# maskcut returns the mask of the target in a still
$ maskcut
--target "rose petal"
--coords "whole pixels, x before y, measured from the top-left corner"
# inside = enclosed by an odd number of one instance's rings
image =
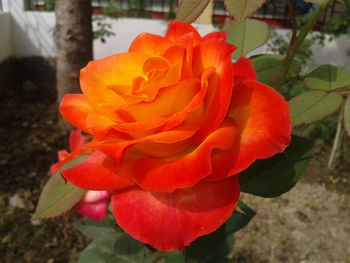
[[[166,124],[162,127],[161,131],[169,130],[175,127],[185,121],[190,119],[189,115],[203,105],[204,99],[207,92],[208,86],[208,78],[212,75],[214,71],[213,66],[203,71],[201,78],[201,86],[197,93],[193,94],[191,101],[187,104],[188,105],[181,110],[182,106],[177,110],[175,114],[168,119]],[[187,101],[183,98],[190,97],[185,93],[188,93],[189,89],[186,89],[186,91],[181,91],[180,96],[177,96],[176,99],[177,104],[182,104],[181,102]],[[199,109],[202,111],[204,109]],[[194,117],[194,114],[191,115]]]
[[[242,57],[239,59],[234,63],[233,62],[234,75],[234,79],[235,85],[242,81],[247,80],[257,80],[257,76],[256,75],[253,64],[249,59]]]
[[[218,32],[213,32],[209,33],[203,37],[203,41],[204,40],[211,38],[221,38],[225,40],[226,40],[227,36],[226,32],[222,31],[216,31]]]
[[[83,144],[83,137],[81,131],[77,129],[75,129],[70,133],[69,142],[70,151],[73,152],[79,151]]]
[[[185,58],[186,54],[186,48],[182,46],[178,45],[174,45],[172,46],[171,46],[162,53],[162,57],[166,58],[172,65],[181,63],[182,64]]]
[[[128,163],[125,160],[118,168],[118,172],[133,180],[143,188],[152,191],[170,192],[178,188],[184,188],[192,186],[205,177],[211,174],[211,167],[212,165],[211,156],[214,151],[218,152],[230,149],[235,141],[237,134],[235,123],[227,121],[224,125],[213,132],[195,149],[190,152],[179,155],[174,158],[144,158]],[[220,176],[225,177],[229,175],[227,173],[232,166],[232,163],[227,163],[223,166],[228,167],[225,174]]]
[[[111,196],[111,194],[107,191],[91,191],[91,190],[86,192],[84,196],[75,207],[77,212],[83,216],[91,219],[100,221],[101,220],[107,215],[108,211],[108,206]]]
[[[76,158],[80,155],[79,152],[71,153],[66,152],[68,151],[62,150],[63,151],[59,151],[59,155],[65,153],[65,156],[60,156],[59,160],[60,161],[50,166],[50,172],[52,175],[56,173],[64,164],[75,159]]]
[[[245,169],[257,159],[269,158],[277,153],[283,152],[290,142],[291,127],[289,111],[288,105],[282,95],[269,86],[253,80],[249,80],[240,83],[235,89],[232,99],[229,116],[235,120],[240,131],[240,138],[237,144],[232,161],[233,167],[231,173],[237,173]]]
[[[111,137],[106,137],[102,140],[94,140],[87,145],[88,147],[99,150],[112,157],[117,164],[119,164],[120,160],[123,156],[125,150],[129,147],[137,144],[144,143],[152,142],[163,143],[175,143],[183,141],[191,137],[198,129],[198,124],[189,124],[180,126],[172,130],[154,134],[148,136],[142,137],[135,139],[127,140],[124,138],[115,136]]]
[[[139,52],[149,54],[153,56],[158,56],[160,55],[167,49],[172,45],[172,42],[165,38],[161,36],[147,33],[142,33],[134,39],[129,48],[129,52]]]
[[[232,64],[229,60],[223,67],[220,75],[216,74],[211,75],[208,80],[208,89],[205,104],[206,111],[204,117],[203,123],[201,128],[196,135],[195,141],[200,142],[220,125],[225,118],[228,110],[232,92],[233,86],[233,75]]]
[[[215,38],[211,37],[206,39],[198,46],[193,49],[193,63],[192,68],[195,73],[195,76],[199,76],[201,72],[205,69],[209,67],[215,66],[217,72],[221,74],[222,69],[228,61],[232,62],[232,53],[236,48],[236,47],[228,43],[222,38]]]
[[[107,191],[88,191],[80,202],[75,206],[76,212],[82,215],[83,216],[91,219],[100,221],[101,220],[108,214],[108,205],[110,198],[110,193]],[[92,202],[91,199],[96,199],[96,201]],[[89,199],[89,202],[86,201]]]
[[[52,175],[56,173],[63,164],[62,165],[59,161],[58,163],[52,164],[50,167],[50,174]]]
[[[67,150],[59,150],[57,156],[58,154],[58,161],[63,161],[69,153],[68,152]]]
[[[127,179],[118,175],[115,171],[116,167],[113,159],[100,152],[96,151],[87,158],[82,162],[78,164],[71,168],[62,171],[61,173],[64,178],[71,183],[83,189],[92,190],[112,190],[121,189],[133,185],[133,183]]]
[[[89,133],[86,122],[87,117],[92,110],[93,112],[93,109],[86,99],[84,95],[82,94],[68,94],[63,97],[63,98],[60,105],[60,112],[65,119],[79,129]]]
[[[166,123],[169,118],[173,115],[178,115],[178,111],[189,103],[194,95],[200,88],[200,82],[196,79],[192,79],[179,82],[179,78],[176,79],[177,85],[172,85],[175,83],[167,83],[174,86],[163,88],[159,91],[155,100],[151,101],[145,101],[123,107],[123,112],[129,115],[133,122],[116,123],[111,123],[108,127],[114,126],[113,128],[121,132],[131,133],[153,129],[161,126]],[[166,80],[164,79],[149,85],[156,85],[155,89],[160,89]],[[104,122],[104,124],[108,125],[108,120],[101,123],[100,128]]]
[[[200,141],[218,127],[225,118],[229,107],[233,86],[233,70],[231,54],[234,49],[234,47],[226,42],[221,38],[209,38],[201,43],[201,45],[194,49],[193,60],[193,71],[195,76],[199,76],[206,69],[215,66],[216,74],[213,74],[208,80],[208,88],[205,105],[206,109],[205,119],[201,129],[196,136],[196,140]]]
[[[168,30],[165,36],[165,38],[172,41],[176,41],[177,40],[183,36],[189,33],[191,33],[193,34],[193,38],[195,45],[199,44],[201,41],[201,37],[195,28],[193,27],[189,24],[184,22],[178,21],[171,21]]]
[[[87,191],[83,198],[82,198],[80,202],[83,203],[87,204],[89,203],[108,202],[111,197],[111,195],[109,191],[98,191],[90,190],[88,191]]]
[[[96,137],[101,137],[105,136],[114,125],[116,125],[116,122],[104,115],[95,110],[91,110],[93,111],[90,111],[86,119],[86,129],[88,133],[92,134]]]
[[[207,183],[201,183],[191,188],[177,190],[171,193],[161,193],[145,191],[137,187],[130,188],[123,191],[117,191],[113,193],[112,200],[113,214],[118,224],[128,233],[135,238],[156,248],[163,251],[182,250],[198,237],[208,234],[214,231],[222,225],[228,218],[236,207],[239,197],[239,185],[236,175],[224,180]]]
[[[107,103],[118,106],[126,104],[128,98],[123,97],[121,93],[128,95],[131,94],[131,90],[132,84],[135,78],[140,77],[145,77],[143,70],[143,66],[146,60],[152,56],[141,53],[121,53],[114,55],[95,61],[89,62],[87,66],[82,69],[80,73],[80,80],[81,88],[88,101],[94,105],[101,103]],[[123,87],[122,92],[118,94],[111,89],[106,88],[109,86],[118,86]],[[125,87],[129,87],[130,89],[125,89]]]

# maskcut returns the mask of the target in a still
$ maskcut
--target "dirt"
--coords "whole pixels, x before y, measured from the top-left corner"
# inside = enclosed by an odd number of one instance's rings
[[[350,196],[331,191],[322,185],[316,184],[300,183],[292,190],[279,198],[269,199],[264,199],[249,195],[242,195],[243,201],[255,208],[257,214],[251,223],[245,228],[236,234],[234,254],[239,253],[248,254],[255,259],[251,262],[262,262],[291,263],[298,262],[306,263],[310,262],[325,263],[332,262],[343,263],[350,262],[350,251],[349,240],[350,226],[349,222],[350,210]]]
[[[45,61],[26,60],[11,62],[5,68],[0,65],[0,138],[1,142],[0,155],[1,182],[0,187],[0,263],[30,262],[37,263],[66,263],[77,259],[80,253],[89,241],[74,229],[72,223],[79,217],[73,213],[50,220],[40,221],[31,221],[31,215],[34,211],[41,190],[48,177],[49,165],[56,161],[56,152],[67,147],[67,136],[59,129],[55,90],[51,64]],[[258,213],[250,224],[235,235],[235,245],[232,255],[236,262],[248,263],[279,262],[309,262],[326,263],[331,262],[342,263],[350,262],[350,190],[349,143],[343,138],[342,150],[332,172],[325,168],[330,147],[321,147],[312,162],[303,180],[293,189],[281,197],[273,199],[264,199],[247,195],[242,196],[243,200]],[[33,61],[37,69],[33,71]],[[46,79],[40,80],[44,74]],[[17,74],[12,74],[14,69]]]
[[[40,59],[25,59],[20,61],[16,60],[6,61],[6,65],[2,64],[0,68],[1,85],[0,96],[0,138],[1,142],[0,155],[1,182],[0,187],[0,262],[6,263],[29,262],[66,263],[76,258],[89,241],[74,229],[72,224],[77,218],[76,214],[71,214],[50,220],[44,221],[31,221],[31,216],[34,211],[41,189],[48,178],[49,165],[56,161],[56,151],[67,147],[67,136],[59,129],[55,90],[53,83],[47,76],[52,74],[47,62]],[[16,73],[11,78],[14,69]],[[44,76],[41,80],[40,75]]]

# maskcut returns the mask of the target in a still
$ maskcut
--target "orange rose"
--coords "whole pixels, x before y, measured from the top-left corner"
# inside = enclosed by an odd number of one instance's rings
[[[171,24],[165,37],[143,33],[134,40],[127,52],[91,62],[81,71],[80,81],[83,94],[68,94],[63,98],[60,109],[63,116],[76,127],[94,136],[94,140],[86,145],[96,151],[80,164],[62,172],[63,176],[72,183],[82,188],[92,190],[113,190],[112,201],[113,213],[118,224],[133,237],[164,251],[183,249],[198,237],[213,232],[228,219],[237,204],[239,197],[238,173],[246,168],[257,159],[268,158],[284,150],[289,143],[291,127],[288,106],[283,97],[270,87],[258,82],[251,61],[243,58],[232,64],[231,55],[235,48],[225,41],[225,32],[217,32],[201,37],[193,27],[186,23],[175,21]]]

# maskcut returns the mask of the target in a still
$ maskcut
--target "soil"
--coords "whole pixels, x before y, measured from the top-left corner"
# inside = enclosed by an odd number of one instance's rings
[[[40,192],[48,177],[49,166],[56,161],[56,151],[67,148],[67,137],[58,126],[58,115],[54,85],[54,73],[53,63],[40,59],[27,59],[0,65],[0,137],[1,141],[0,156],[1,181],[0,188],[0,262],[7,263],[27,262],[40,263],[65,263],[76,260],[89,241],[73,228],[73,222],[79,217],[73,213],[46,221],[31,220]],[[249,225],[235,235],[235,246],[231,256],[235,262],[249,263],[280,262],[333,262],[342,263],[350,262],[350,179],[349,144],[344,137],[340,155],[332,172],[325,168],[330,147],[322,147],[312,161],[308,171],[301,182],[287,194],[275,199],[265,199],[242,194],[243,201],[256,210],[257,214]],[[27,73],[34,68],[38,68],[33,72]]]
[[[49,61],[38,58],[29,58],[27,59],[7,61],[0,66],[0,109],[0,138],[1,142],[0,155],[1,182],[0,187],[0,262],[7,263],[29,262],[34,263],[50,263],[59,262],[66,263],[77,258],[84,247],[88,244],[88,240],[74,229],[72,223],[77,219],[77,215],[72,214],[45,221],[30,221],[38,200],[40,192],[49,175],[48,171],[50,164],[56,162],[56,154],[58,150],[67,148],[67,136],[63,133],[58,124],[58,115],[52,70]],[[15,70],[16,74],[11,79],[11,75]]]

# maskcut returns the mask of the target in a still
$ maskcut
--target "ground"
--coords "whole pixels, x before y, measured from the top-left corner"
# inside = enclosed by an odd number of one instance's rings
[[[44,221],[32,221],[31,216],[34,211],[41,189],[49,176],[48,171],[50,164],[56,161],[56,151],[67,147],[67,136],[63,134],[58,124],[58,115],[54,88],[50,82],[23,79],[19,82],[9,82],[13,87],[3,90],[0,97],[0,137],[1,141],[0,162],[1,174],[0,195],[0,262],[9,263],[25,262],[36,263],[66,263],[77,258],[89,241],[73,228],[72,223],[80,217],[73,212],[64,216]],[[350,203],[349,156],[349,143],[344,143],[343,148],[333,171],[326,170],[326,159],[329,154],[329,146],[318,152],[302,181],[293,189],[281,197],[273,199],[264,199],[246,195],[242,196],[243,200],[258,212],[249,225],[235,236],[235,248],[230,256],[237,262],[247,263],[280,262],[310,262],[324,263],[332,262],[343,263],[350,262],[349,232]],[[30,61],[25,63],[31,65]]]

